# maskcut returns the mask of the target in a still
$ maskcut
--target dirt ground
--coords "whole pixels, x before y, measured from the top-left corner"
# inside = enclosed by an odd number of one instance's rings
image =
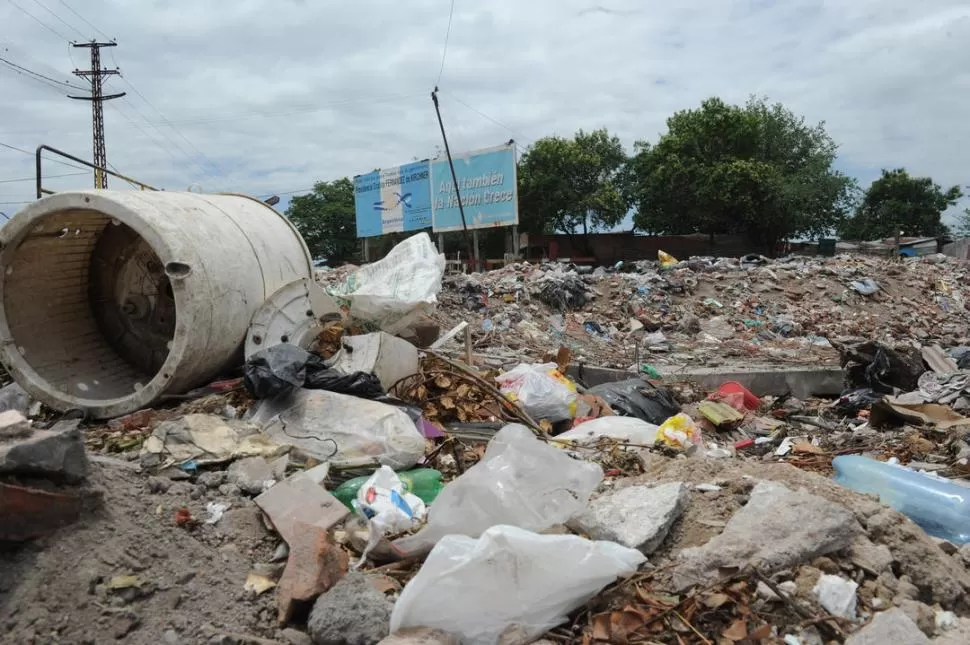
[[[121,467],[93,464],[90,485],[104,492],[102,509],[45,539],[7,547],[0,555],[0,624],[6,634],[2,642],[20,645],[95,645],[118,642],[134,645],[177,645],[259,643],[258,637],[272,638],[277,630],[272,592],[258,597],[242,588],[255,562],[269,562],[278,540],[265,529],[254,503],[240,498],[201,497],[193,485],[174,481],[165,493],[143,475]],[[186,505],[195,517],[206,518],[205,503],[216,500],[233,503],[219,523],[186,528],[175,525],[174,511]],[[136,575],[137,586],[111,590],[113,577]]]

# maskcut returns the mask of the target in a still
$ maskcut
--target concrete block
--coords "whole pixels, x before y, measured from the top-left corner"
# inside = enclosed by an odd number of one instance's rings
[[[27,436],[19,436],[14,432],[12,438],[0,439],[0,473],[49,477],[70,482],[77,482],[86,478],[88,470],[88,462],[84,444],[78,426],[78,420],[61,421],[49,430],[31,430]],[[22,419],[22,415],[14,411],[6,411],[0,416],[14,415]],[[20,422],[11,417],[10,422],[15,425]]]
[[[674,572],[672,583],[681,590],[696,584],[706,584],[716,581],[722,571],[740,570],[752,564],[766,573],[792,566],[847,547],[863,532],[851,512],[839,505],[804,491],[793,491],[776,482],[762,481],[755,486],[746,505],[735,513],[722,532],[700,547],[684,549],[678,556],[680,564]]]
[[[892,609],[875,615],[870,623],[857,632],[853,634],[845,641],[845,645],[930,645],[931,642],[913,621],[900,609]]]
[[[253,495],[258,495],[267,490],[284,477],[288,460],[286,455],[271,462],[261,457],[249,457],[237,460],[230,465],[227,474],[227,481],[237,486],[241,491]]]
[[[277,532],[288,542],[295,539],[299,526],[310,525],[326,531],[345,518],[350,512],[341,502],[305,473],[297,473],[272,487],[254,499],[256,504],[269,518]]]
[[[616,542],[627,547],[637,549],[648,555],[657,549],[666,537],[672,524],[683,512],[689,493],[687,486],[680,482],[659,485],[655,487],[643,486],[630,486],[592,499],[584,511],[569,522],[570,526],[588,535],[595,540],[604,540]]]

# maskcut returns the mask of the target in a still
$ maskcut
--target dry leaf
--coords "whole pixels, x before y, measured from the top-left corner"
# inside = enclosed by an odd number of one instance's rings
[[[611,637],[610,630],[610,614],[606,613],[593,616],[592,623],[592,636],[594,640],[603,641],[609,641]]]
[[[451,397],[446,396],[441,398],[440,402],[442,407],[446,410],[454,410],[457,406],[455,402]]]
[[[748,634],[746,638],[747,640],[756,641],[760,641],[770,636],[772,631],[772,627],[770,624],[766,623]]]
[[[452,379],[446,375],[440,375],[435,378],[434,382],[437,387],[444,390],[447,390],[451,388],[453,383]]]
[[[748,632],[745,619],[737,619],[726,629],[722,632],[721,636],[732,641],[740,641],[746,639]]]
[[[721,593],[712,593],[704,596],[701,602],[709,609],[717,609],[726,603],[731,601],[731,599],[727,594]]]
[[[256,573],[250,573],[247,577],[244,585],[244,589],[260,595],[277,586],[276,582],[264,575]]]
[[[793,448],[793,452],[800,454],[824,454],[825,452],[823,449],[807,441],[799,441]]]
[[[124,575],[122,576],[115,576],[109,579],[106,587],[113,590],[117,590],[140,586],[140,582],[137,576],[131,575]]]
[[[645,622],[644,618],[634,611],[624,610],[625,611],[613,612],[610,616],[610,641],[616,643],[623,644],[628,642],[631,635],[644,626]]]

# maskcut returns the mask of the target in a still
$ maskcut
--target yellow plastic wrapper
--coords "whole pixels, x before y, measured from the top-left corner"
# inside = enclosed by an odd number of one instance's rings
[[[668,445],[686,450],[692,446],[703,444],[701,431],[691,417],[684,413],[680,413],[667,419],[659,428],[656,437]]]
[[[661,264],[661,268],[669,268],[675,265],[679,262],[676,258],[669,254],[661,250],[658,250],[658,259]]]

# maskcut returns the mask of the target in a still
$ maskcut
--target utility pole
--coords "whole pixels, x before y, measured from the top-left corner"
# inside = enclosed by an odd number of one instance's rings
[[[72,99],[92,101],[93,163],[96,167],[94,173],[94,188],[99,189],[107,189],[107,174],[102,170],[107,167],[104,129],[103,102],[125,96],[125,92],[107,95],[103,95],[103,80],[105,76],[116,75],[120,73],[118,69],[109,70],[101,66],[100,48],[117,46],[116,42],[100,42],[92,41],[88,43],[73,43],[74,48],[89,48],[91,52],[91,70],[74,70],[74,74],[88,80],[91,85],[91,96],[68,96]]]

